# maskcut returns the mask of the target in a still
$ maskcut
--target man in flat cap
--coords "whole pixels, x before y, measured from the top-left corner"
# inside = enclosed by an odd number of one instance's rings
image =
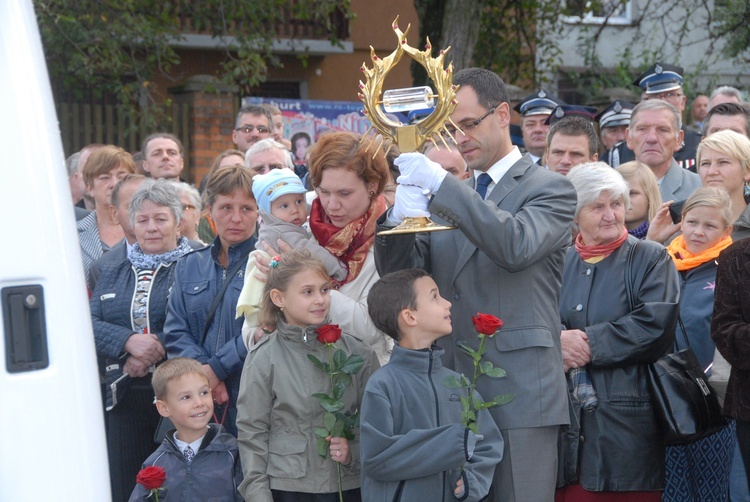
[[[676,108],[681,117],[684,113],[687,100],[682,88],[683,80],[682,75],[684,71],[682,67],[657,62],[641,74],[632,84],[641,87],[642,95],[642,101],[655,100],[661,100],[669,103]],[[697,147],[701,139],[701,135],[682,125],[683,137],[682,141],[675,152],[674,157],[680,167],[695,172],[695,156]],[[627,149],[627,145],[623,143],[617,146],[618,153],[612,157],[619,157],[619,164],[635,159],[635,155]],[[613,168],[620,165],[612,163]]]
[[[521,126],[524,145],[527,152],[535,163],[541,165],[540,160],[544,155],[549,127],[545,122],[557,106],[565,104],[562,100],[549,93],[544,89],[541,90],[526,97],[513,108],[521,115]]]

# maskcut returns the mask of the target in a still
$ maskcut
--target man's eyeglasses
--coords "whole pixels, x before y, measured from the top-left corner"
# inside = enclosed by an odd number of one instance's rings
[[[680,98],[684,95],[679,92],[665,92],[665,93],[646,95],[642,98],[645,100],[660,99],[660,100]]]
[[[494,105],[483,115],[479,118],[470,122],[464,124],[460,126],[461,130],[465,132],[469,131],[475,128],[479,125],[489,116],[493,113],[498,105]],[[453,136],[455,137],[457,130],[452,124],[445,125],[445,130]]]
[[[240,132],[246,133],[247,134],[252,133],[255,129],[260,134],[269,133],[270,131],[271,130],[267,127],[263,126],[256,126],[258,127],[250,126],[243,126],[235,129],[235,131]]]

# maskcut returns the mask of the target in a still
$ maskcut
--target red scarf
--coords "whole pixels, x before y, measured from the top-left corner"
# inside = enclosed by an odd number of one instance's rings
[[[623,244],[629,235],[626,228],[623,227],[622,233],[620,237],[611,243],[600,245],[594,245],[588,246],[584,244],[581,233],[578,234],[575,241],[575,248],[583,261],[588,260],[592,258],[599,257],[603,259],[607,257]]]
[[[346,278],[341,281],[332,280],[336,289],[353,280],[358,276],[362,269],[368,253],[373,243],[378,218],[387,208],[385,199],[379,195],[371,200],[370,206],[364,215],[352,221],[342,228],[334,226],[330,221],[318,198],[314,199],[311,207],[309,222],[312,233],[320,245],[324,247],[346,265],[348,272]]]

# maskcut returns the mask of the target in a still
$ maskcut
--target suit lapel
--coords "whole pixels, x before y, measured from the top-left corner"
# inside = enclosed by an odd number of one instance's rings
[[[527,161],[529,159],[522,158],[520,161],[516,162],[494,187],[487,200],[491,201],[498,205],[511,191],[517,187],[518,183],[518,178],[522,177],[533,164]]]
[[[669,169],[662,180],[662,193],[664,201],[673,200],[677,201],[674,193],[680,188],[681,184],[680,172],[676,169],[681,169],[673,159]]]
[[[514,189],[519,185],[518,178],[524,175],[533,164],[527,157],[524,157],[514,164],[495,186],[485,201],[490,201],[497,205]],[[452,281],[454,281],[460,272],[470,259],[477,249],[476,245],[463,235],[464,244],[460,252],[454,269]],[[471,176],[469,185],[475,190],[475,177]]]

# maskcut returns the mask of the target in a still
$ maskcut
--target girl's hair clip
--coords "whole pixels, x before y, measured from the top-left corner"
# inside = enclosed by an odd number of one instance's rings
[[[277,268],[280,262],[281,258],[279,255],[277,255],[272,258],[270,262],[270,267],[273,268]]]

